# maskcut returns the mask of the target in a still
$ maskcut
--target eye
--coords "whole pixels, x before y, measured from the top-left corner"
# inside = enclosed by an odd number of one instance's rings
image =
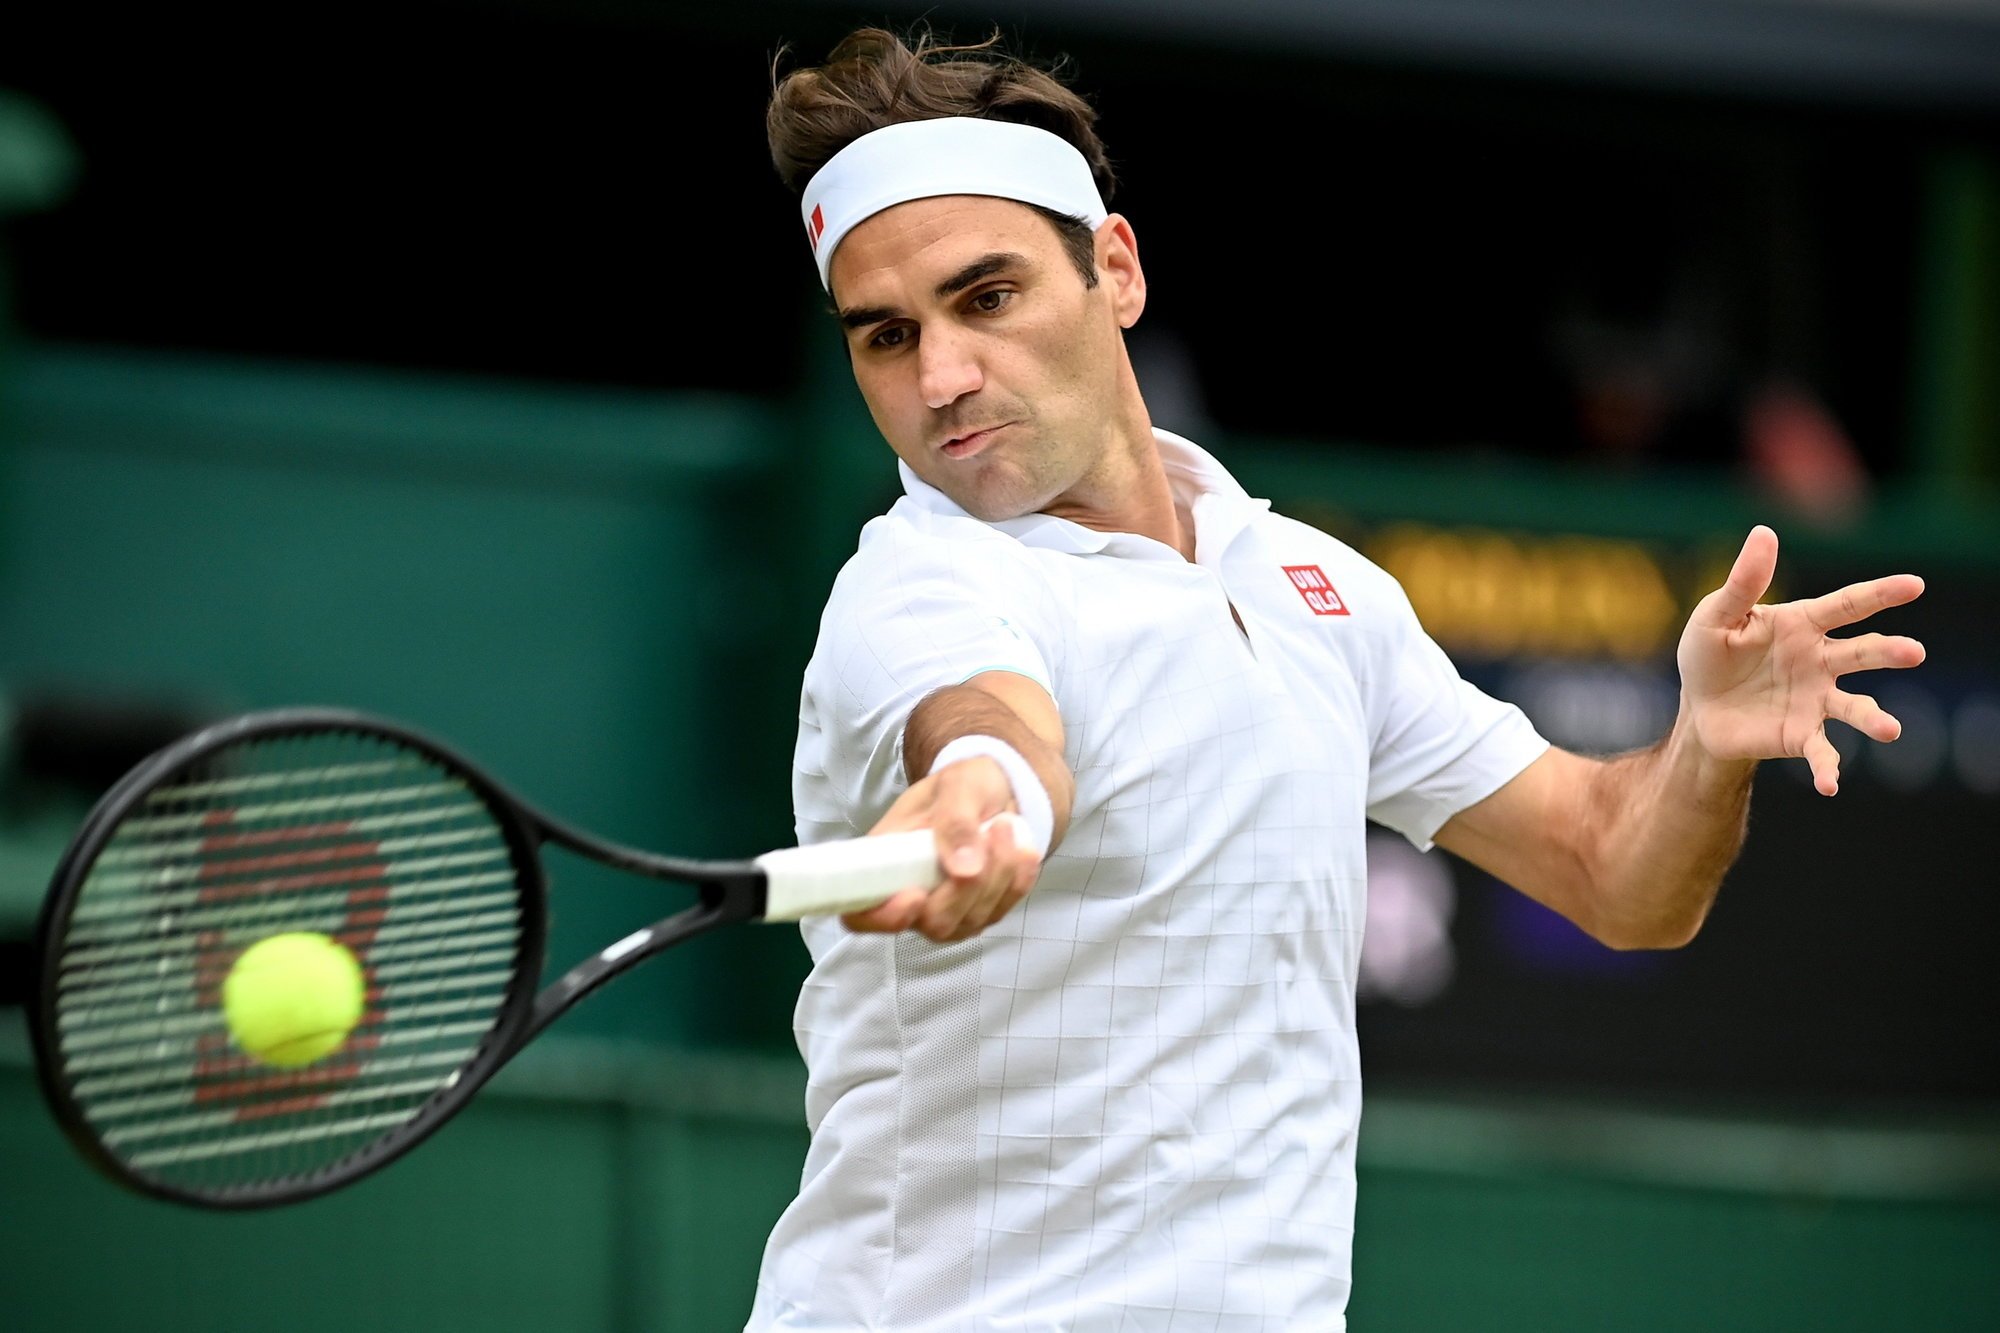
[[[892,349],[901,345],[907,341],[910,331],[908,327],[903,325],[890,325],[878,331],[869,341],[869,347],[884,349]]]
[[[972,298],[969,304],[982,313],[991,314],[998,312],[1011,302],[1016,293],[1008,289],[997,288],[984,291]]]

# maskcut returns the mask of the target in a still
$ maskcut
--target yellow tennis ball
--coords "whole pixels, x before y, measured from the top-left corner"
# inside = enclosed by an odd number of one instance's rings
[[[365,976],[360,962],[350,949],[323,933],[291,932],[266,937],[242,953],[226,975],[222,988],[223,1009],[228,1028],[240,1048],[265,1063],[282,1068],[303,1067],[339,1049],[360,1020],[365,1004]]]

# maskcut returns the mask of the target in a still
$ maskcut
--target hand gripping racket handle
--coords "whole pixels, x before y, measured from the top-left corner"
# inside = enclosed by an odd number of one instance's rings
[[[840,914],[871,909],[903,889],[936,887],[945,877],[936,857],[934,833],[928,829],[783,849],[756,857],[756,864],[765,871],[768,883],[763,921],[794,921],[806,916]],[[1003,820],[1019,821],[1019,817],[1005,812],[984,824],[982,831]],[[1017,843],[1024,837],[1023,829],[1015,827]]]

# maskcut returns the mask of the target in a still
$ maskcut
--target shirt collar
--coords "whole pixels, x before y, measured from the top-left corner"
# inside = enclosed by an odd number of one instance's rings
[[[1155,427],[1153,432],[1169,482],[1179,500],[1188,505],[1196,522],[1198,557],[1202,563],[1219,556],[1258,512],[1269,509],[1269,501],[1253,499],[1215,458],[1186,438]],[[1104,550],[1119,534],[1101,532],[1053,515],[1037,513],[987,524],[1030,546],[1079,554],[1095,554]],[[899,461],[898,468],[909,501],[920,510],[941,516],[973,519],[955,501],[917,476],[907,463]]]

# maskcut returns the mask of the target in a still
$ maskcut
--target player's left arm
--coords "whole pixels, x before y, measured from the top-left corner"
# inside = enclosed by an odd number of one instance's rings
[[[1450,818],[1434,841],[1561,913],[1608,946],[1623,948],[1677,947],[1694,937],[1743,841],[1752,775],[1760,758],[1804,757],[1822,795],[1837,793],[1840,757],[1824,731],[1828,719],[1839,720],[1878,742],[1894,741],[1901,724],[1868,696],[1842,690],[1838,678],[1855,672],[1916,666],[1926,655],[1916,639],[1872,633],[1837,639],[1830,632],[1919,597],[1923,580],[1907,573],[1861,582],[1817,598],[1760,606],[1775,572],[1778,544],[1775,532],[1753,528],[1724,585],[1699,603],[1680,640],[1681,706],[1673,728],[1661,742],[1644,751],[1600,761],[1552,749],[1492,795]]]

